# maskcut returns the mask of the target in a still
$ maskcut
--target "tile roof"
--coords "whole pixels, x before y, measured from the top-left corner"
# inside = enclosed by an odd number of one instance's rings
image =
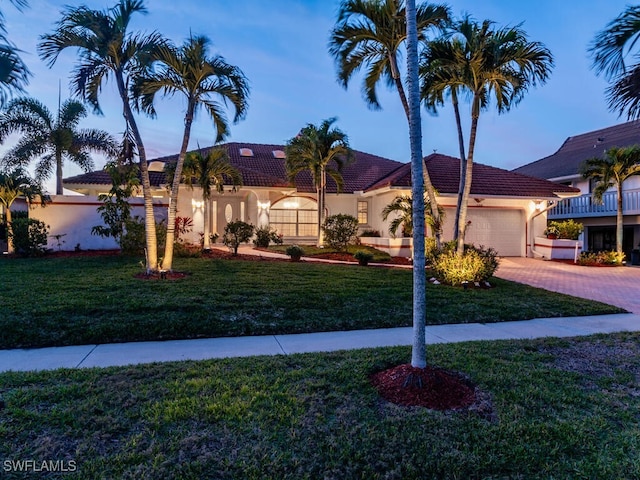
[[[607,149],[614,146],[623,147],[640,144],[640,120],[633,121],[567,138],[561,147],[554,154],[512,170],[515,172],[547,179],[556,179],[579,175],[581,165],[584,160],[595,157],[602,157]]]
[[[492,196],[539,198],[556,198],[558,193],[580,193],[577,189],[537,178],[477,163],[474,163],[471,195],[478,196]],[[439,194],[456,194],[458,190],[460,174],[460,159],[449,156],[435,153],[424,158],[433,184]],[[370,187],[367,191],[388,187],[411,188],[411,173],[410,164],[405,164],[386,177],[381,179]]]
[[[284,151],[284,145],[243,143],[231,142],[220,146],[226,149],[230,159],[230,163],[240,171],[245,186],[260,187],[291,187],[286,174],[284,158],[277,158],[273,151]],[[354,151],[355,158],[354,162],[346,166],[342,171],[344,183],[342,192],[347,193],[364,190],[383,176],[398,168],[402,163],[359,151]],[[97,171],[64,179],[65,185],[100,184],[111,184],[110,177],[103,171]],[[296,179],[297,191],[309,193],[315,192],[310,172],[301,172]],[[164,183],[164,173],[150,171],[152,186],[158,186]],[[150,162],[173,162],[177,161],[177,155],[171,155],[150,160]],[[337,193],[337,187],[332,178],[327,178],[327,193]],[[253,156],[243,156],[240,152],[241,148],[252,150]],[[199,149],[202,155],[206,155],[213,146]]]

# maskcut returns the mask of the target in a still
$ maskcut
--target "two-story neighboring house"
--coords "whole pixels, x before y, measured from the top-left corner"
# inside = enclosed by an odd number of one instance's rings
[[[567,138],[560,148],[554,154],[518,168],[514,172],[554,181],[578,188],[583,192],[581,196],[560,201],[548,214],[548,220],[574,219],[585,225],[584,241],[586,250],[616,250],[616,228],[617,194],[613,188],[604,195],[602,204],[593,200],[592,193],[594,185],[592,181],[583,178],[581,174],[581,166],[586,159],[604,156],[606,150],[614,146],[619,147],[640,145],[640,121],[632,121],[626,123],[574,136]],[[640,176],[634,176],[624,182],[623,187],[624,234],[623,249],[629,259],[632,250],[637,249],[640,242]]]

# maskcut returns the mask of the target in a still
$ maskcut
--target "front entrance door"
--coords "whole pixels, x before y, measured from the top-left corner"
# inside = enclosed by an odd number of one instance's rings
[[[215,216],[216,220],[216,230],[220,237],[224,234],[224,229],[228,223],[239,220],[244,221],[244,202],[237,198],[220,196],[217,200]]]

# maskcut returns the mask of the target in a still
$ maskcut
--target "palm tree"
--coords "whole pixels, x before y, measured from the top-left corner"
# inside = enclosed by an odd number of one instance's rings
[[[192,124],[198,110],[204,107],[214,123],[216,134],[216,142],[223,140],[229,134],[229,125],[223,108],[230,103],[235,110],[234,123],[245,117],[248,106],[247,102],[249,90],[246,78],[239,68],[228,64],[221,55],[210,57],[208,53],[209,39],[204,36],[191,37],[180,49],[168,44],[159,48],[154,58],[157,63],[157,70],[137,79],[134,90],[139,98],[142,108],[154,115],[153,100],[158,92],[171,96],[177,93],[183,94],[187,101],[184,122],[183,140],[175,168],[175,173],[171,189],[165,250],[162,266],[162,270],[171,270],[172,266],[175,231],[175,221],[179,188],[183,166],[190,138]]]
[[[590,45],[589,52],[592,57],[592,65],[597,75],[603,75],[611,84],[607,89],[606,94],[610,109],[621,115],[626,111],[629,120],[640,118],[640,63],[636,63],[638,56],[637,43],[640,36],[640,5],[627,6],[626,10],[608,24],[604,30],[598,33]],[[628,65],[626,59],[630,55],[634,63]]]
[[[0,205],[2,205],[5,212],[5,216],[4,221],[7,227],[8,249],[8,253],[13,253],[13,247],[11,239],[11,206],[18,197],[23,197],[29,202],[33,202],[38,198],[43,205],[49,200],[47,195],[44,194],[41,184],[27,175],[21,168],[17,168],[11,171],[0,171]]]
[[[411,366],[424,369],[426,365],[426,347],[425,343],[426,327],[426,309],[425,238],[424,234],[425,220],[424,184],[423,177],[424,163],[422,153],[422,136],[420,106],[420,96],[418,50],[418,32],[415,0],[407,0],[406,19],[407,43],[407,81],[409,93],[408,101],[409,107],[409,132],[411,151],[412,194],[413,222],[414,227],[413,236],[414,257],[413,262],[413,337]],[[432,215],[436,222],[440,221],[437,205],[435,201],[435,191],[431,188],[430,194]]]
[[[336,60],[339,81],[346,89],[351,78],[364,67],[366,71],[362,90],[366,101],[371,108],[380,109],[376,91],[377,85],[382,81],[396,88],[408,121],[410,121],[410,107],[405,93],[399,65],[402,47],[407,39],[406,8],[404,0],[343,0],[339,10],[337,24],[331,33],[330,44],[330,53]],[[448,6],[423,4],[416,7],[416,28],[419,41],[424,41],[428,30],[432,28],[441,28],[449,21],[450,11]],[[437,218],[438,213],[436,195],[427,168],[422,171],[433,215]],[[439,245],[439,233],[437,239]]]
[[[353,160],[353,153],[349,145],[347,135],[338,128],[331,128],[336,118],[325,119],[319,126],[309,124],[301,130],[299,134],[288,141],[285,150],[286,154],[285,167],[289,180],[293,183],[300,172],[309,171],[312,177],[314,186],[317,194],[318,222],[317,245],[321,246],[323,242],[321,227],[325,219],[325,199],[327,174],[336,182],[338,192],[342,191],[343,181],[341,173],[343,167]]]
[[[393,199],[390,203],[383,208],[382,213],[382,218],[385,222],[391,214],[395,216],[389,225],[389,233],[395,237],[399,228],[402,227],[403,234],[406,236],[413,236],[413,201],[411,195],[399,195]],[[438,226],[434,221],[433,217],[427,212],[431,209],[425,208],[425,223],[431,227],[433,235],[438,230]],[[440,218],[444,218],[444,211],[442,207],[438,207],[440,211]],[[430,200],[425,193],[424,200],[426,206]]]
[[[616,242],[617,253],[622,254],[623,242],[623,182],[632,175],[640,174],[640,146],[622,147],[612,147],[607,150],[604,158],[591,158],[586,160],[582,167],[583,177],[595,180],[596,184],[593,194],[595,200],[602,203],[604,194],[610,187],[615,187],[617,192]]]
[[[24,92],[24,87],[28,82],[29,77],[31,74],[19,55],[20,50],[11,42],[7,39],[4,17],[0,10],[0,108],[4,107],[5,104],[10,95],[15,92]],[[29,5],[27,0],[9,0],[19,10]]]
[[[198,151],[189,153],[186,157],[182,174],[186,184],[193,189],[194,184],[198,186],[202,189],[202,198],[204,205],[204,239],[203,250],[210,250],[210,228],[209,215],[210,201],[213,190],[223,194],[224,188],[225,180],[230,180],[234,189],[242,184],[242,177],[239,171],[230,164],[227,152],[221,148],[214,148],[209,151],[205,157]]]
[[[545,83],[553,66],[553,58],[549,50],[541,43],[529,41],[524,31],[518,27],[493,29],[493,22],[486,20],[480,24],[466,15],[462,20],[455,23],[448,38],[431,41],[421,58],[422,96],[428,108],[435,109],[436,105],[442,105],[447,94],[451,97],[456,118],[461,159],[461,169],[458,202],[455,221],[456,229],[454,233],[458,241],[457,251],[460,256],[463,252],[467,210],[472,180],[473,163],[480,113],[488,108],[493,100],[500,114],[508,111],[522,100],[530,87]],[[464,139],[458,106],[459,94],[467,93],[471,99],[471,121],[466,159],[464,149]]]
[[[22,138],[4,157],[3,162],[11,166],[26,166],[33,158],[39,158],[35,169],[37,182],[43,182],[55,172],[56,178],[56,195],[63,195],[63,161],[69,160],[88,172],[95,168],[89,152],[103,153],[110,157],[115,155],[117,148],[115,142],[107,132],[95,129],[78,129],[77,127],[81,119],[87,116],[86,108],[77,100],[66,100],[59,109],[55,117],[43,103],[31,98],[17,98],[8,103],[7,109],[0,117],[0,141],[13,131],[22,134]]]
[[[156,232],[153,201],[145,148],[133,113],[130,89],[132,79],[139,75],[147,59],[163,41],[160,35],[155,32],[148,35],[130,33],[128,29],[132,16],[137,13],[147,13],[143,0],[119,0],[113,8],[104,11],[92,10],[85,6],[75,7],[66,7],[54,33],[42,36],[38,48],[41,58],[48,62],[48,66],[53,66],[61,52],[69,47],[78,49],[79,60],[73,75],[71,82],[76,94],[92,105],[96,112],[101,113],[99,95],[103,86],[110,78],[114,80],[123,105],[123,113],[126,123],[126,134],[132,134],[139,160],[145,209],[146,258],[148,271],[154,271],[158,269]]]

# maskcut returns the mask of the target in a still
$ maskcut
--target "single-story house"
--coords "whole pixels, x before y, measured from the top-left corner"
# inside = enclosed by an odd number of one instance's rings
[[[556,152],[551,155],[517,168],[514,172],[552,181],[579,189],[582,195],[559,202],[557,206],[549,211],[549,220],[575,219],[585,225],[584,241],[586,250],[616,250],[616,229],[617,195],[614,187],[604,194],[603,203],[596,202],[592,195],[594,184],[593,180],[585,179],[581,174],[581,167],[585,160],[596,157],[603,158],[608,148],[640,145],[640,121],[637,120],[569,137],[568,137]],[[623,250],[630,259],[631,251],[640,247],[640,176],[634,176],[623,182],[623,201],[624,221]]]
[[[238,219],[260,226],[269,226],[283,235],[286,243],[312,243],[317,235],[317,213],[316,192],[309,172],[299,173],[293,186],[286,177],[284,146],[233,142],[219,146],[227,150],[231,163],[242,174],[243,186],[236,191],[227,188],[223,194],[214,194],[209,208],[211,231],[221,234],[227,223]],[[573,187],[480,164],[475,164],[468,217],[467,241],[495,248],[503,256],[530,256],[534,236],[542,234],[546,225],[546,210],[549,203],[580,193]],[[393,239],[388,231],[389,221],[382,221],[381,212],[397,195],[410,194],[411,182],[410,165],[356,150],[354,161],[343,169],[344,186],[340,194],[333,179],[328,179],[326,205],[328,215],[339,213],[350,214],[358,219],[361,230],[378,230],[383,238],[375,242],[393,254],[410,255],[410,250],[401,244],[409,239]],[[451,239],[459,179],[459,159],[435,153],[424,158],[440,203],[445,208],[444,239]],[[71,201],[97,205],[96,196],[109,190],[110,179],[106,172],[96,171],[64,179],[64,187],[84,196]],[[185,185],[181,187],[177,215],[193,219],[194,231],[185,239],[196,242],[203,230],[204,212],[201,194],[197,186],[192,190]],[[66,204],[62,210],[56,207],[61,202],[69,202],[69,197],[53,197],[52,205],[34,210],[31,215],[50,224],[52,235],[71,233]],[[149,164],[152,188],[160,206],[165,207],[168,202],[168,192],[163,171],[165,163],[176,161],[177,155],[153,159]],[[94,248],[95,240],[106,241],[90,235],[90,227],[101,222],[96,214],[94,224],[83,218],[66,245],[79,243],[84,248]],[[210,147],[201,149],[203,155],[207,154]]]

